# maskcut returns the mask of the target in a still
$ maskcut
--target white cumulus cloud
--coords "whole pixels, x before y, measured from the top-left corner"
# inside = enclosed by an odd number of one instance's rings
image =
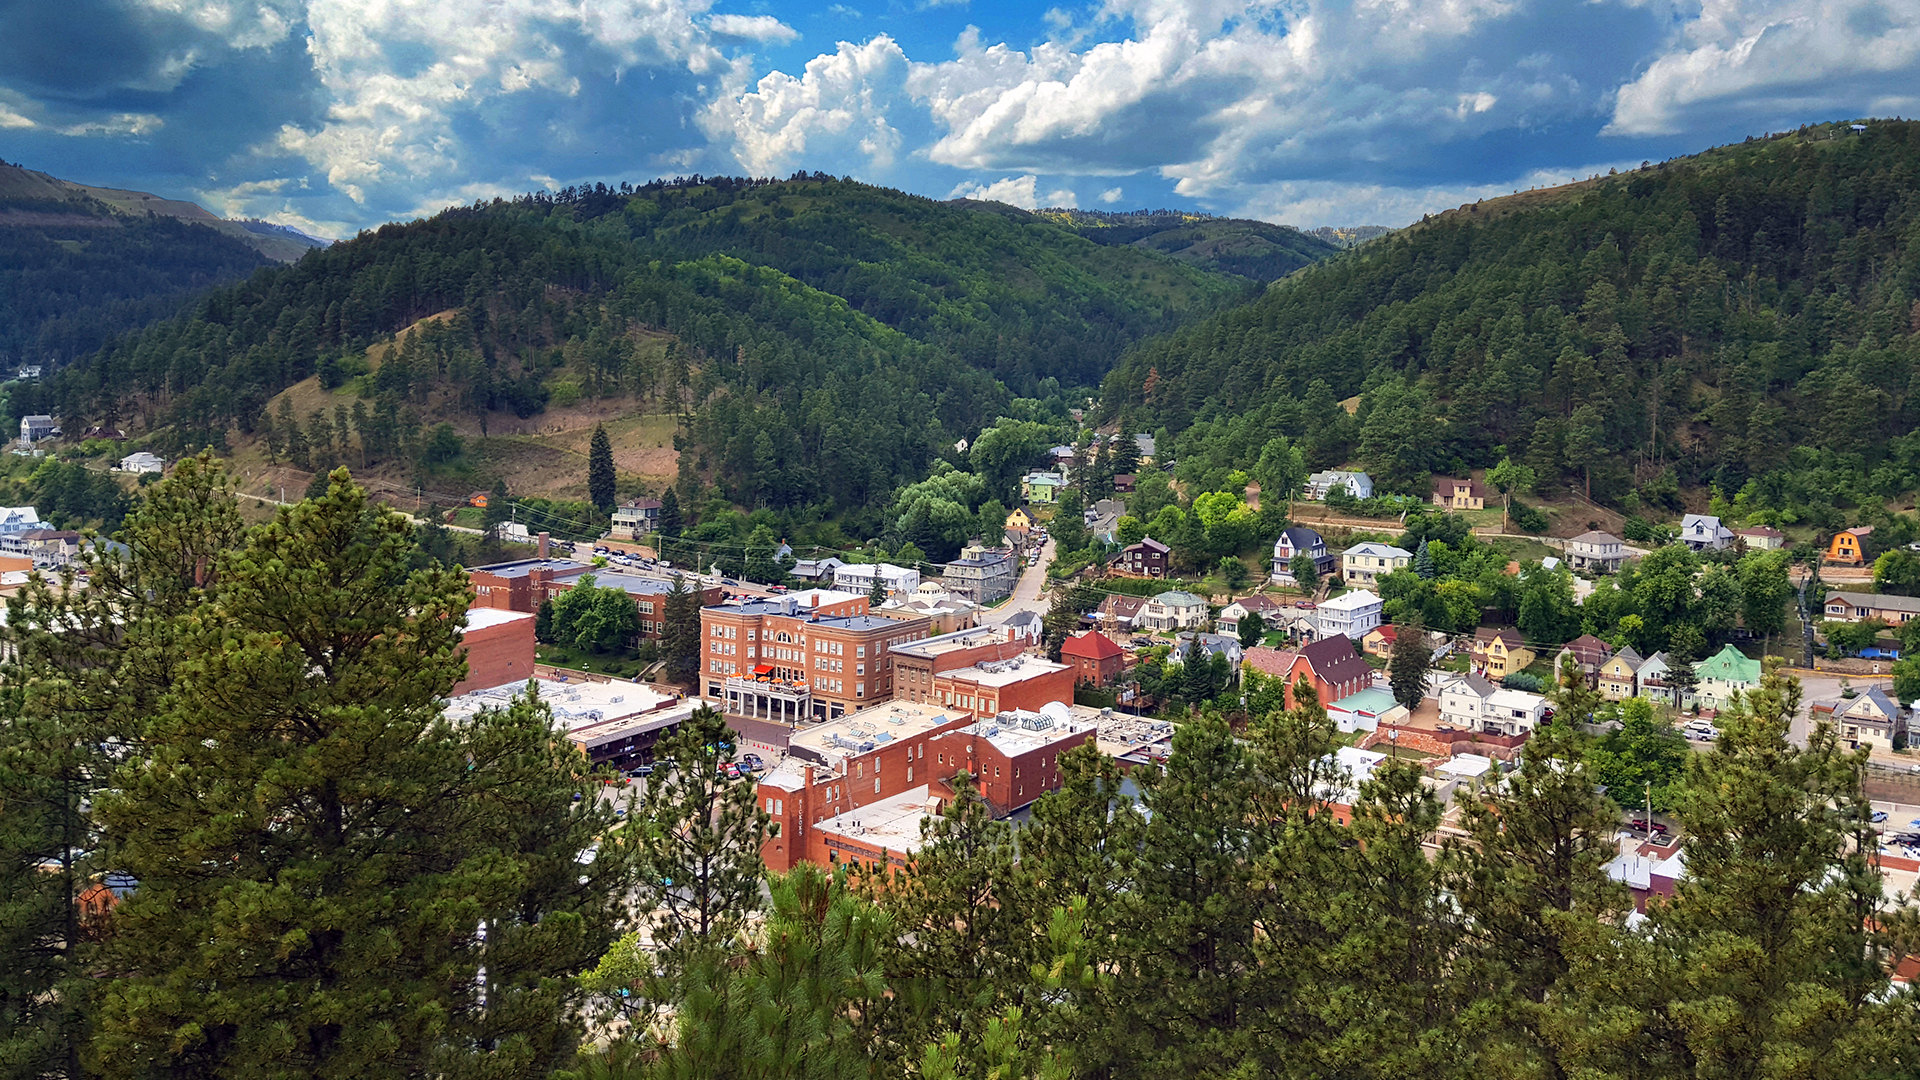
[[[1025,174],[987,183],[968,181],[955,186],[947,197],[1000,202],[1026,209],[1042,207],[1071,208],[1077,207],[1077,197],[1072,190],[1061,188],[1041,194],[1039,190],[1039,176],[1032,174]]]
[[[748,86],[736,85],[721,95],[700,115],[702,129],[728,144],[737,163],[756,175],[773,175],[801,167],[843,172],[856,161],[880,172],[891,168],[904,138],[892,119],[910,104],[901,88],[907,73],[907,58],[894,39],[881,34],[860,45],[842,41],[835,52],[814,57],[797,78],[776,70]]]
[[[1915,0],[1719,0],[1701,6],[1699,17],[1683,25],[1670,45],[1636,78],[1619,89],[1608,133],[1620,135],[1674,134],[1685,131],[1700,117],[1731,112],[1767,120],[1823,118],[1822,111],[1910,106],[1920,82],[1920,3]]]

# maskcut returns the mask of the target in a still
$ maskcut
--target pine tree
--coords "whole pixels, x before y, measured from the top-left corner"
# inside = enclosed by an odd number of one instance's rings
[[[88,776],[99,769],[86,749],[93,743],[58,717],[27,713],[19,689],[20,666],[7,672],[6,720],[0,723],[0,887],[0,1078],[78,1077],[83,1024],[81,1010],[88,980],[82,964],[78,898],[89,873],[87,831],[81,808]]]
[[[512,520],[514,514],[511,496],[504,478],[496,478],[488,497],[486,506],[482,514],[482,529],[490,535],[498,538],[497,527]]]
[[[1516,1071],[1527,1061],[1542,1063],[1548,1076],[1565,1076],[1555,1038],[1569,1011],[1556,1004],[1571,994],[1567,980],[1582,944],[1602,934],[1627,911],[1625,890],[1607,877],[1606,866],[1617,853],[1613,838],[1617,817],[1584,761],[1580,733],[1568,723],[1540,727],[1523,749],[1519,768],[1502,782],[1460,800],[1467,840],[1448,843],[1442,868],[1467,924],[1461,978],[1480,993],[1484,1008],[1499,1016],[1484,1054]]]
[[[876,1017],[879,1057],[901,1072],[946,1031],[959,1032],[965,1053],[974,1054],[987,1019],[1022,1001],[1024,977],[1032,961],[1030,923],[1034,911],[1019,890],[1010,827],[999,820],[964,771],[953,779],[954,796],[939,816],[922,823],[922,847],[904,868],[860,867],[867,892],[884,903],[897,933],[882,950],[891,994]]]
[[[723,940],[760,906],[760,884],[764,871],[760,845],[772,835],[769,816],[756,802],[753,783],[726,778],[721,767],[733,758],[734,736],[720,711],[702,706],[660,743],[655,756],[665,767],[656,769],[638,813],[638,862],[646,885],[641,904],[653,922],[653,938],[668,955],[684,958]]]
[[[1428,645],[1423,623],[1417,615],[1397,625],[1389,662],[1389,681],[1395,701],[1409,710],[1417,708],[1427,692],[1426,677],[1431,665],[1431,649]]]
[[[1423,537],[1420,542],[1416,554],[1414,569],[1417,576],[1423,581],[1433,581],[1438,575],[1428,548],[1427,539]]]
[[[611,513],[615,505],[617,479],[610,439],[603,425],[596,425],[590,441],[588,460],[588,485],[591,503],[603,513]]]
[[[466,668],[457,643],[468,598],[463,577],[451,569],[410,570],[413,528],[401,515],[373,507],[342,469],[325,499],[283,509],[214,562],[212,577],[186,594],[188,618],[175,620],[173,681],[155,712],[127,720],[135,748],[97,801],[104,862],[141,883],[115,910],[100,964],[123,975],[101,987],[88,1067],[104,1076],[255,1076],[271,1071],[319,1077],[462,1073],[483,1059],[502,1076],[544,1075],[573,1053],[571,976],[604,947],[625,860],[603,848],[607,864],[583,875],[576,858],[611,817],[570,797],[584,784],[542,711],[523,707],[453,725],[443,720],[439,703]]]
[[[660,649],[665,662],[664,675],[667,682],[683,684],[694,681],[698,676],[701,663],[701,595],[688,587],[683,576],[675,573],[664,599]]]
[[[873,583],[868,595],[870,608],[876,609],[884,605],[889,595],[885,579],[876,571],[873,579]]]
[[[683,520],[678,496],[674,489],[669,487],[662,494],[660,499],[661,505],[657,531],[666,536],[677,536],[683,530]]]
[[[1302,553],[1294,555],[1289,561],[1288,567],[1298,587],[1304,594],[1311,596],[1317,593],[1320,583],[1320,575],[1317,563],[1311,555]]]

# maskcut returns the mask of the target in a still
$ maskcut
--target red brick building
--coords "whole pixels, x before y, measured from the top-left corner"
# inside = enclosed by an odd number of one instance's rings
[[[1355,651],[1352,640],[1344,635],[1337,634],[1294,651],[1257,647],[1246,652],[1243,664],[1265,674],[1285,680],[1285,700],[1288,708],[1295,706],[1293,687],[1303,676],[1313,686],[1323,706],[1373,686],[1374,670]]]
[[[525,681],[533,677],[535,657],[534,615],[488,608],[473,608],[468,612],[468,624],[461,638],[469,669],[467,677],[454,686],[452,694],[457,695],[471,691]]]
[[[1061,645],[1062,660],[1074,669],[1076,683],[1102,687],[1108,686],[1124,671],[1126,664],[1126,652],[1099,631],[1090,631],[1069,638]]]
[[[1097,725],[1058,706],[1043,712],[1006,712],[977,724],[966,711],[921,704],[894,703],[865,710],[838,721],[794,733],[787,760],[758,783],[757,795],[762,807],[780,826],[778,835],[764,842],[763,856],[770,870],[786,871],[798,860],[826,865],[850,859],[899,865],[916,846],[917,828],[901,828],[893,842],[870,843],[862,810],[890,819],[914,816],[915,806],[888,805],[911,793],[922,817],[951,796],[951,781],[961,771],[969,773],[996,818],[1013,812],[1060,786],[1059,754],[1074,746],[1095,740]]]
[[[974,628],[927,638],[893,648],[895,698],[915,703],[938,702],[934,694],[934,679],[936,675],[986,662],[1005,660],[1022,654],[1030,643],[1018,634],[1010,634],[1003,625]]]
[[[867,596],[826,590],[810,590],[804,593],[703,607],[701,685],[706,697],[722,700],[727,713],[789,723],[836,719],[894,696],[892,648],[927,638],[930,619],[891,619],[870,615]]]
[[[531,559],[476,567],[468,573],[474,597],[471,608],[536,613],[542,603],[569,591],[590,575],[597,587],[618,587],[627,592],[637,606],[642,637],[658,638],[664,628],[665,600],[672,587],[672,581],[606,567],[598,568],[572,560]],[[684,578],[685,587],[697,593],[702,606],[721,603],[725,596],[724,589]]]
[[[1072,704],[1075,681],[1073,668],[1038,657],[1023,655],[939,673],[934,676],[929,701],[982,715],[1018,710],[1036,711],[1051,702]]]

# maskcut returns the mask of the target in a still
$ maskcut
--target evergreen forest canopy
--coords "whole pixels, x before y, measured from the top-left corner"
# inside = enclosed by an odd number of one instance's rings
[[[1252,303],[1132,348],[1105,384],[1104,407],[1126,412],[1143,431],[1160,424],[1174,433],[1182,480],[1247,466],[1277,437],[1302,447],[1313,469],[1359,461],[1386,490],[1422,495],[1429,473],[1495,465],[1506,454],[1533,467],[1543,487],[1566,479],[1604,504],[1677,510],[1679,486],[1714,484],[1758,519],[1828,528],[1884,517],[1883,501],[1920,488],[1920,397],[1913,382],[1920,349],[1920,123],[1874,120],[1857,133],[1847,123],[1803,128],[1547,193],[1526,193],[1449,212],[1290,277]],[[1359,395],[1352,417],[1335,403]]]
[[[1114,212],[1074,209],[1044,209],[1035,212],[1041,216],[1067,224],[1095,242],[1105,245],[1127,245],[1165,253],[1196,266],[1266,282],[1279,279],[1346,246],[1318,235],[1287,226],[1254,220],[1223,218],[1197,212],[1169,210]]]
[[[86,198],[50,199],[35,197],[46,193],[13,191],[0,182],[0,364],[39,364],[51,367],[98,350],[111,338],[175,314],[190,298],[214,286],[234,282],[270,264],[249,244],[204,226],[170,217],[115,215],[107,205]],[[0,163],[0,174],[21,171]]]
[[[50,411],[73,425],[139,416],[181,448],[222,444],[229,432],[255,433],[271,396],[316,373],[327,386],[364,374],[374,416],[417,418],[372,457],[427,454],[418,415],[485,417],[502,409],[526,418],[543,410],[562,376],[580,394],[686,410],[685,457],[739,501],[758,506],[861,506],[926,475],[934,456],[992,423],[1018,394],[1065,406],[1065,391],[1096,385],[1126,344],[1246,298],[1250,283],[1132,248],[1104,248],[1051,221],[1000,215],[985,204],[954,206],[815,174],[779,181],[714,178],[568,190],[452,209],[429,220],[390,225],[211,294],[184,316],[122,340],[11,397],[13,415]],[[367,372],[366,345],[429,316],[451,312],[446,329]],[[665,351],[645,345],[671,335]]]

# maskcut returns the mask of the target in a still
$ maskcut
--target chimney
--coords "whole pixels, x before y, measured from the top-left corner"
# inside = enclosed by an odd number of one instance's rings
[[[542,560],[549,559],[549,532],[542,531],[537,534],[537,557]]]

